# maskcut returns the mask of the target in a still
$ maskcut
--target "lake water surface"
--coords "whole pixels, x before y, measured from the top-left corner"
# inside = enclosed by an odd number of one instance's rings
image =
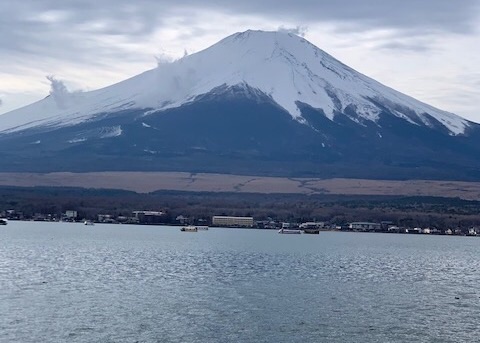
[[[0,228],[0,342],[308,342],[480,342],[480,238],[412,235],[322,232],[318,235],[278,235],[276,231],[216,228],[196,233],[180,232],[178,227],[107,225],[87,226],[69,223],[12,222]]]

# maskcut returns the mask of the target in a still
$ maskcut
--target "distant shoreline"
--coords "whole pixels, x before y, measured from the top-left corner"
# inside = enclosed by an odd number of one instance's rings
[[[203,192],[167,190],[148,193],[138,193],[120,190],[71,187],[50,187],[44,186],[32,187],[0,186],[0,217],[40,221],[73,218],[92,221],[108,222],[136,223],[140,220],[133,218],[140,212],[152,212],[145,221],[157,224],[181,224],[211,225],[213,216],[226,216],[251,217],[259,223],[260,228],[279,227],[271,222],[299,224],[310,222],[321,222],[326,224],[318,227],[323,229],[340,227],[345,228],[350,223],[380,223],[385,230],[389,224],[400,228],[412,228],[419,227],[444,230],[467,229],[471,227],[480,227],[480,200],[463,200],[459,198],[411,196],[311,194],[277,193],[216,192]],[[365,229],[361,227],[353,229]]]
[[[469,234],[465,232],[454,232],[447,234],[442,232],[424,233],[420,232],[390,231],[386,230],[376,231],[366,231],[346,229],[319,229],[319,233],[326,232],[349,233],[374,234],[394,234],[401,235],[424,236],[471,237],[480,237],[480,234]],[[125,226],[125,225],[149,227],[168,227],[177,229],[186,226],[182,224],[166,224],[144,223],[110,223],[92,222],[96,225],[116,225]],[[234,226],[230,227],[210,226],[211,229],[223,229],[227,230],[232,229],[265,231],[277,232],[279,228],[242,227]],[[53,223],[72,224],[84,225],[82,221],[77,221],[73,222],[67,221],[46,221],[24,220],[11,219],[8,221],[17,222]]]

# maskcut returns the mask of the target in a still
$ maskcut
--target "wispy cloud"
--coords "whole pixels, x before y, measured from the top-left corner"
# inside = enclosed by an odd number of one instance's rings
[[[277,31],[281,32],[285,32],[290,33],[303,37],[305,36],[308,30],[308,27],[306,26],[302,26],[288,27],[281,25],[283,26],[278,27]]]
[[[50,76],[46,76],[47,80],[50,81],[50,96],[52,96],[56,103],[59,108],[64,108],[66,105],[70,93],[65,85],[63,81],[57,79],[52,75],[48,75]]]

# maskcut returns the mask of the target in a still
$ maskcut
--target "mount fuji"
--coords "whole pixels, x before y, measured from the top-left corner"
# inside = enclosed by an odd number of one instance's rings
[[[45,99],[0,116],[0,171],[42,172],[61,171],[186,171],[298,177],[344,177],[382,179],[447,179],[480,180],[480,125],[428,105],[392,89],[350,68],[302,38],[289,33],[279,32],[247,31],[231,35],[205,50],[159,66],[127,80],[96,91],[71,93],[60,83],[52,79],[52,92]]]

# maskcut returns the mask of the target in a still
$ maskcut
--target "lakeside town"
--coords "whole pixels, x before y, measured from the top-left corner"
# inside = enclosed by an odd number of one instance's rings
[[[110,214],[99,214],[93,219],[82,218],[76,210],[68,210],[61,214],[47,214],[37,213],[32,216],[28,216],[14,210],[0,211],[0,217],[5,225],[8,220],[58,222],[72,222],[90,224],[96,223],[111,224],[153,225],[200,226],[206,226],[230,228],[262,229],[271,230],[297,230],[310,233],[317,233],[321,231],[339,231],[413,234],[436,235],[480,236],[480,225],[466,228],[456,227],[439,228],[435,227],[410,227],[398,226],[393,221],[370,222],[358,221],[340,224],[323,221],[287,222],[269,218],[262,220],[258,220],[250,216],[236,216],[216,215],[209,217],[191,218],[180,214],[174,218],[166,212],[162,211],[137,210],[132,212],[130,216],[117,216]]]

